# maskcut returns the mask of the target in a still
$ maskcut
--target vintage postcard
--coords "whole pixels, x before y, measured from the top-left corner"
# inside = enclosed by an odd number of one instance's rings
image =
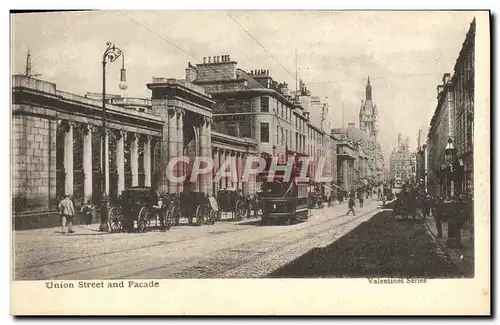
[[[482,11],[157,11],[94,11],[11,13],[11,116],[10,125],[11,225],[11,314],[16,315],[399,315],[490,315],[490,12]]]

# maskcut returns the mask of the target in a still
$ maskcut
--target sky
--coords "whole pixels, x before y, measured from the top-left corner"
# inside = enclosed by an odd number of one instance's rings
[[[202,63],[203,57],[230,54],[243,70],[268,69],[276,81],[288,83],[290,88],[294,89],[296,66],[299,76],[314,96],[319,96],[329,103],[332,127],[340,127],[354,121],[359,127],[359,108],[364,95],[367,76],[371,78],[372,96],[379,113],[379,139],[387,164],[390,151],[396,146],[398,132],[410,138],[410,148],[416,148],[419,128],[425,134],[436,105],[436,87],[441,81],[443,73],[451,73],[474,14],[466,11],[445,12],[405,11],[396,12],[370,11],[129,11],[96,11],[92,12],[17,14],[11,16],[12,74],[24,73],[28,48],[31,52],[34,72],[41,74],[40,79],[56,83],[59,90],[80,94],[88,92],[100,92],[102,87],[102,56],[108,40],[123,50],[127,72],[128,90],[122,91],[118,88],[121,60],[107,66],[107,92],[132,97],[150,97],[150,92],[146,86],[155,77],[184,78],[187,64]]]

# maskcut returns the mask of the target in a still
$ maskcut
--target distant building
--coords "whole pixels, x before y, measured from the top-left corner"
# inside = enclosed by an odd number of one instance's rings
[[[372,94],[372,87],[368,76],[365,92],[365,100],[362,100],[359,115],[359,128],[368,134],[368,141],[365,147],[368,156],[367,169],[367,177],[371,178],[376,181],[380,181],[383,177],[383,170],[384,160],[380,144],[378,142],[378,134],[379,130],[378,121],[378,110],[376,105],[373,101]]]
[[[394,148],[390,156],[390,175],[391,179],[398,178],[405,182],[408,182],[412,180],[414,176],[414,170],[412,170],[412,157],[414,161],[415,160],[411,153],[409,149],[409,139],[407,138],[403,141],[401,132],[398,135],[398,144],[397,148]]]

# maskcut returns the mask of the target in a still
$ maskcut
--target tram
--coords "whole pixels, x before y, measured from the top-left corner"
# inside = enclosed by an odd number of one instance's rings
[[[295,153],[294,165],[292,166],[291,177],[287,180],[285,177],[286,171],[282,170],[276,171],[269,171],[273,158],[272,156],[263,154],[263,156],[266,160],[266,169],[257,175],[257,182],[261,182],[262,186],[261,190],[258,194],[262,210],[262,215],[261,224],[266,225],[276,223],[284,223],[291,224],[308,219],[310,214],[308,190],[309,182],[305,180],[301,180],[299,176],[302,166],[300,159],[303,155]],[[286,166],[286,163],[276,163],[277,166]],[[272,175],[272,179],[268,178]]]

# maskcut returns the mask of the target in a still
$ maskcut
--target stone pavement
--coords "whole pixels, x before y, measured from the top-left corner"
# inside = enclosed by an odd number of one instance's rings
[[[174,269],[179,269],[182,276],[186,276],[183,268],[200,259],[198,255],[207,258],[210,251],[214,254],[221,250],[226,253],[228,247],[232,250],[241,245],[257,248],[256,243],[264,244],[263,239],[275,250],[278,237],[286,241],[303,237],[308,240],[313,239],[326,243],[330,236],[324,235],[323,230],[328,231],[329,224],[342,224],[357,217],[344,217],[347,210],[347,204],[336,204],[333,208],[313,209],[311,218],[307,221],[290,227],[272,226],[259,226],[259,219],[246,219],[239,221],[223,220],[212,225],[206,225],[199,227],[185,226],[173,227],[167,232],[152,231],[147,233],[115,233],[111,234],[99,232],[97,224],[89,226],[77,226],[73,234],[60,234],[60,228],[14,231],[13,259],[15,266],[15,279],[22,280],[56,278],[105,278],[113,275],[118,277],[132,272],[137,276],[142,274],[148,276],[151,268],[153,273],[167,270],[169,274],[157,274],[166,277],[177,276]],[[363,214],[371,210],[378,210],[380,203],[368,201],[364,209],[356,209],[356,214],[363,218]],[[168,263],[169,267],[152,268],[157,264],[162,265]],[[281,259],[288,258],[294,254],[287,252]],[[302,241],[306,247],[311,243]],[[342,231],[348,231],[345,224]],[[317,232],[314,238],[309,236]],[[190,256],[190,262],[185,259]]]
[[[452,248],[447,246],[448,222],[442,222],[442,237],[438,239],[438,234],[435,220],[432,216],[424,219],[427,226],[437,243],[450,257],[455,264],[466,274],[474,278],[474,225],[470,223],[466,223],[461,230],[461,241],[462,247],[458,248]]]

